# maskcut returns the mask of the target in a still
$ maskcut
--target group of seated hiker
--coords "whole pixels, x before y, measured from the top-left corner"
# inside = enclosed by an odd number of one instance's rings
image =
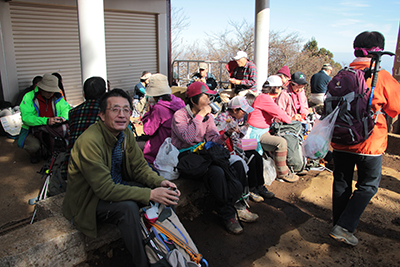
[[[127,248],[133,257],[133,266],[149,266],[142,239],[139,210],[151,201],[167,205],[176,205],[181,193],[174,183],[163,178],[152,169],[151,165],[163,140],[170,136],[172,144],[179,150],[180,162],[194,154],[203,157],[206,166],[201,179],[215,201],[215,211],[229,232],[235,234],[244,232],[241,222],[256,222],[258,215],[247,210],[249,198],[256,202],[275,197],[264,185],[263,157],[270,156],[274,159],[278,178],[291,182],[297,181],[299,177],[288,168],[286,160],[288,148],[284,138],[272,135],[269,131],[274,122],[289,123],[304,120],[308,114],[308,106],[303,87],[307,84],[305,75],[299,71],[290,76],[289,67],[283,66],[276,75],[270,75],[263,85],[260,93],[254,92],[251,85],[238,78],[232,78],[231,82],[237,85],[246,85],[250,87],[244,96],[238,95],[227,101],[227,109],[214,118],[210,104],[210,97],[216,94],[201,78],[187,86],[186,102],[172,95],[166,76],[159,74],[151,75],[145,88],[145,114],[142,119],[145,133],[151,136],[142,153],[136,142],[134,134],[129,128],[134,102],[123,89],[114,89],[105,93],[105,81],[98,77],[89,78],[84,84],[85,102],[72,110],[61,94],[58,77],[46,73],[36,87],[24,95],[21,105],[23,127],[18,141],[35,157],[36,151],[27,147],[40,147],[34,141],[35,126],[53,125],[69,119],[72,145],[68,162],[68,184],[63,206],[63,214],[78,229],[88,236],[97,237],[99,221],[118,225]],[[384,138],[387,134],[385,117],[379,115],[377,129],[365,142],[351,146],[336,144],[335,161],[339,161],[334,176],[333,208],[335,225],[330,235],[334,238],[354,246],[359,242],[353,234],[364,208],[376,192],[380,179],[382,156],[380,150],[369,156],[364,145]],[[366,68],[368,51],[384,48],[384,38],[378,33],[364,32],[354,42],[357,58],[351,65]],[[398,104],[399,90],[388,90],[400,86],[386,71],[382,71],[378,92],[386,92],[377,95],[374,99],[388,95],[393,97],[373,102],[373,105],[389,101],[385,111],[394,116],[400,112]],[[358,182],[364,184],[354,194],[368,193],[362,203],[352,203],[352,188],[346,184],[351,184],[356,163],[362,165]],[[253,64],[248,64],[246,53],[239,53],[235,58],[237,65],[232,71],[240,74],[242,78],[256,73]],[[259,143],[255,150],[243,150],[243,137],[255,138]],[[339,198],[340,191],[346,193],[347,199]],[[391,84],[387,89],[383,84],[383,80]],[[364,185],[373,179],[373,187]],[[376,34],[380,43],[374,44]],[[364,169],[376,176],[366,175]],[[385,148],[381,140],[379,148]],[[362,161],[360,157],[370,157]]]
[[[216,211],[228,231],[237,234],[243,231],[242,225],[237,221],[254,222],[259,216],[246,209],[246,201],[251,200],[259,203],[275,195],[266,188],[264,180],[263,157],[269,156],[274,159],[278,178],[288,182],[295,182],[300,178],[286,165],[287,147],[286,140],[282,137],[271,135],[268,130],[273,122],[291,123],[292,120],[302,120],[307,112],[307,102],[303,101],[305,78],[304,73],[296,72],[290,77],[284,76],[288,82],[288,87],[284,87],[281,77],[276,75],[270,76],[263,86],[262,92],[258,95],[252,91],[247,91],[247,96],[237,96],[227,101],[227,110],[216,117],[211,113],[210,97],[217,94],[214,90],[210,90],[204,80],[194,77],[187,87],[186,96],[186,107],[183,101],[172,94],[166,76],[159,74],[153,74],[150,78],[145,90],[146,100],[146,112],[142,118],[143,132],[150,137],[144,148],[144,156],[150,165],[153,164],[159,149],[165,139],[171,136],[172,143],[180,152],[179,159],[184,158],[186,154],[193,151],[206,150],[210,153],[217,153],[217,149],[211,147],[216,144],[224,147],[232,154],[229,159],[228,168],[215,159],[211,163],[202,179],[213,197],[216,204]],[[243,151],[241,141],[247,131],[249,137],[258,140],[257,149]],[[279,106],[279,99],[290,107],[286,111]],[[206,64],[202,64],[199,71],[206,73]],[[248,103],[252,97],[254,101],[251,107]],[[285,66],[284,70],[288,73],[289,69]],[[286,94],[284,99],[281,94]]]
[[[278,177],[291,182],[295,181],[296,175],[288,170],[286,163],[286,145],[281,137],[271,136],[267,131],[274,120],[290,123],[291,119],[275,102],[282,89],[281,79],[277,76],[269,77],[260,95],[252,94],[247,99],[243,96],[237,96],[228,101],[227,110],[219,114],[216,118],[211,114],[210,97],[216,94],[200,79],[191,83],[186,90],[186,102],[173,95],[166,76],[161,74],[151,74],[145,87],[145,113],[142,118],[143,132],[150,137],[142,152],[136,144],[134,135],[128,127],[133,109],[133,101],[123,89],[114,89],[106,93],[106,83],[101,77],[92,77],[86,80],[83,87],[86,101],[72,110],[60,92],[57,77],[46,73],[32,92],[25,95],[21,104],[22,119],[29,135],[29,126],[34,126],[33,122],[50,126],[68,119],[70,144],[67,151],[68,169],[64,168],[68,182],[67,189],[63,205],[63,213],[77,229],[89,236],[97,237],[97,222],[115,223],[121,231],[123,239],[137,266],[147,266],[147,259],[141,239],[139,224],[139,209],[151,201],[167,205],[175,205],[181,195],[179,190],[168,190],[177,186],[173,183],[161,177],[151,167],[162,143],[167,137],[171,137],[172,143],[180,152],[179,160],[196,150],[203,150],[200,154],[207,155],[209,163],[202,178],[215,203],[215,210],[229,233],[238,234],[243,233],[243,226],[239,221],[249,223],[257,221],[258,215],[249,211],[248,199],[259,202],[275,197],[265,186],[263,167],[263,154],[270,151],[276,163]],[[261,151],[242,149],[242,139],[247,130],[254,132],[259,140]],[[56,109],[49,112],[45,107],[53,102]],[[251,107],[247,102],[255,98]]]

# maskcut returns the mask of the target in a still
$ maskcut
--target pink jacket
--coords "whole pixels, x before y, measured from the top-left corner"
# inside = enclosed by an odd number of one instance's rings
[[[288,90],[283,90],[277,99],[276,103],[277,101],[278,106],[282,108],[291,119],[294,115],[299,114],[302,116],[302,120],[303,118],[304,120],[309,113],[308,107],[309,109],[307,98],[305,94],[304,90],[296,94],[291,89],[291,85],[290,83],[287,89]],[[300,106],[297,109],[296,106]]]
[[[209,113],[205,118],[197,114],[194,118],[189,106],[188,104],[187,106],[177,111],[174,115],[172,122],[172,127],[171,142],[177,149],[181,149],[190,147],[204,141],[211,141],[215,142],[219,144],[223,144],[226,140],[223,133],[220,135],[215,124],[213,116]]]
[[[264,129],[269,128],[274,121],[275,118],[285,123],[291,123],[291,118],[275,103],[271,97],[267,94],[261,93],[263,94],[258,95],[255,100],[252,106],[254,108],[253,112],[249,113],[248,118],[248,122],[252,127]]]

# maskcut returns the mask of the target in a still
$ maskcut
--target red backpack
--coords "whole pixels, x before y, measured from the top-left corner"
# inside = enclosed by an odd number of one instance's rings
[[[324,103],[325,115],[329,114],[339,105],[339,113],[336,121],[332,139],[333,143],[348,145],[352,145],[357,144],[367,139],[372,133],[375,123],[375,114],[368,105],[370,94],[370,89],[367,87],[365,79],[365,72],[362,70],[345,67],[329,82],[325,100]]]

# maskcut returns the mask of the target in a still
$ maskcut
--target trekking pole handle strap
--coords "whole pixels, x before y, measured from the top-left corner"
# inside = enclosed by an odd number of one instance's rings
[[[370,68],[372,69],[372,65],[374,61],[375,62],[375,66],[372,72],[373,79],[371,85],[372,89],[373,88],[376,86],[377,80],[377,74],[381,61],[381,57],[384,55],[394,56],[395,54],[391,52],[387,51],[368,51],[368,55],[372,55],[371,66]]]
[[[370,68],[371,69],[374,62],[375,62],[375,66],[372,72],[372,76],[371,89],[370,96],[367,108],[368,113],[369,112],[372,102],[374,91],[377,81],[378,76],[377,74],[381,60],[381,57],[384,55],[394,56],[395,54],[391,52],[387,51],[368,51],[368,55],[372,55],[372,58]]]

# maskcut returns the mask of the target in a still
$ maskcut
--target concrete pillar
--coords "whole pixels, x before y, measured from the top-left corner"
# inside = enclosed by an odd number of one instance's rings
[[[255,47],[254,51],[255,57],[255,63],[257,67],[257,90],[260,92],[263,84],[266,80],[268,76],[268,69],[269,47],[269,33],[270,15],[269,0],[256,0],[255,11]]]
[[[88,78],[94,76],[100,76],[107,82],[106,54],[105,45],[104,4],[103,0],[77,0],[79,35],[81,66],[82,84]]]

